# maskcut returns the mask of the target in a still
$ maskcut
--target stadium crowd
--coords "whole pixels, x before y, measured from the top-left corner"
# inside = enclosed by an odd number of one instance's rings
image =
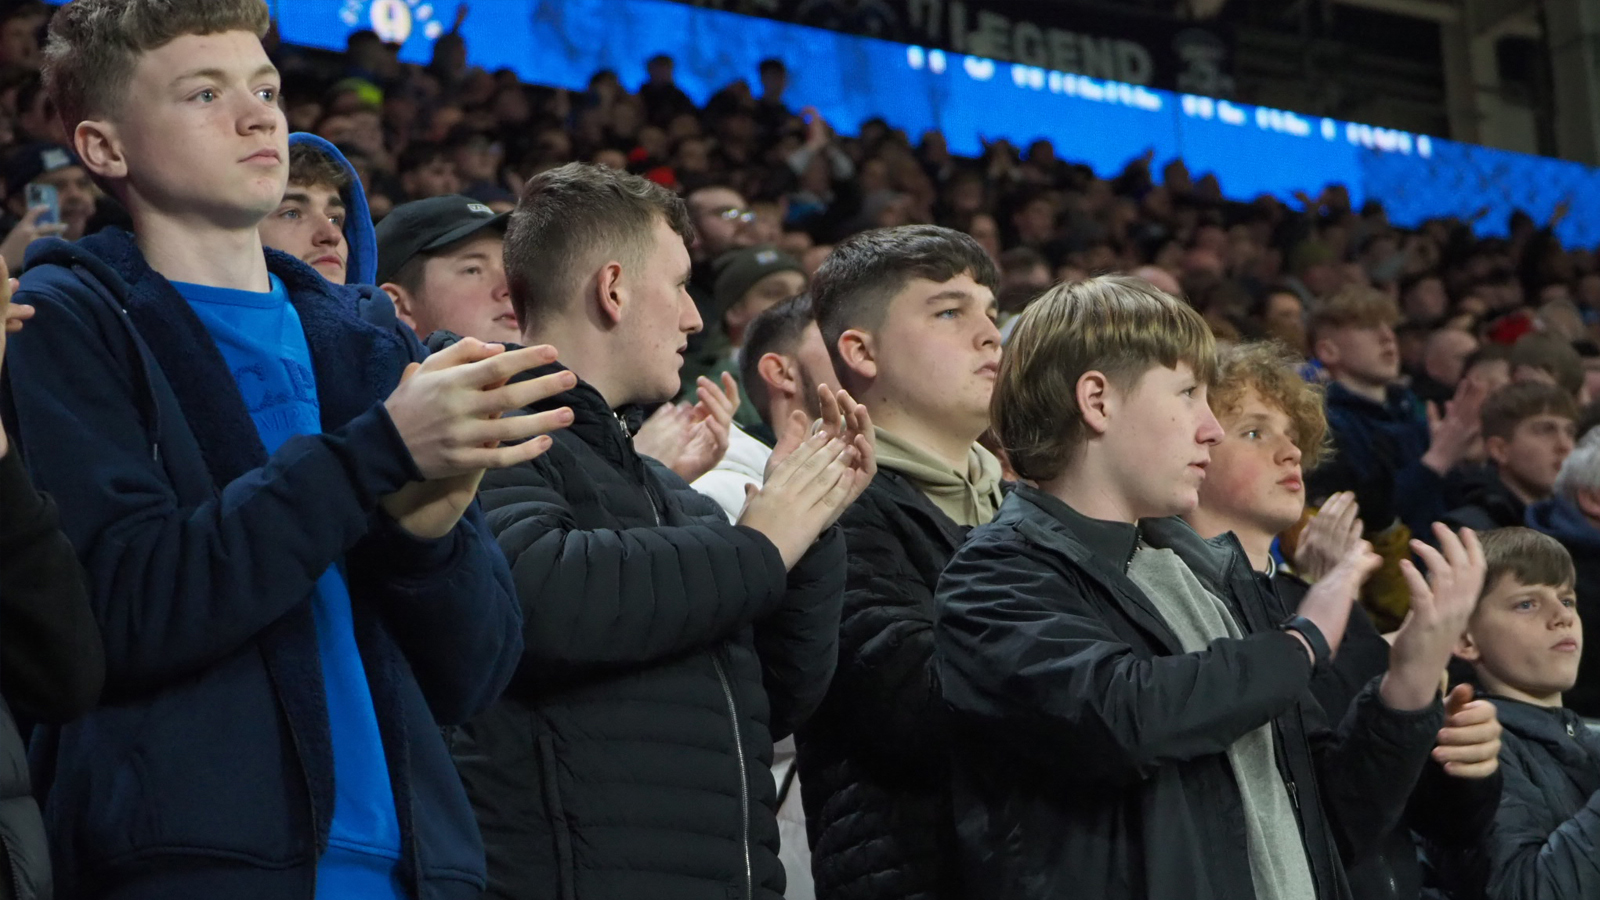
[[[1058,155],[1049,141],[989,143],[976,160],[877,120],[843,136],[792,91],[782,58],[694,104],[660,55],[635,91],[601,71],[579,93],[472,67],[458,19],[421,67],[366,30],[338,55],[279,43],[264,0],[77,0],[0,9],[0,174],[3,178],[0,414],[0,897],[826,898],[1582,898],[1600,895],[1600,660],[1582,640],[1600,588],[1600,248],[1563,247],[1551,222],[1516,213],[1502,238],[1452,218],[1403,229],[1335,183],[1294,199],[1229,197],[1216,177],[1147,154],[1108,177]]]

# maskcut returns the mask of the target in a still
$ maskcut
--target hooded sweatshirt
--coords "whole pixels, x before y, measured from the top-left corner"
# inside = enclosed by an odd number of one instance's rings
[[[1000,488],[1002,469],[998,458],[977,443],[969,449],[965,471],[958,471],[928,451],[881,428],[876,428],[877,464],[902,474],[936,506],[956,523],[970,528],[990,522],[1002,499]]]
[[[350,183],[340,192],[346,208],[346,218],[343,231],[348,245],[348,257],[346,267],[346,284],[375,284],[378,257],[375,230],[364,189],[354,168],[345,157],[333,144],[314,134],[296,132],[289,136],[289,147],[304,145],[317,150],[339,165],[349,175]]]

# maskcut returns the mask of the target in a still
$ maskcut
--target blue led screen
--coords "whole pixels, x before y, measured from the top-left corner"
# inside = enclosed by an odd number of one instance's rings
[[[1020,146],[1040,136],[1052,140],[1060,157],[1086,162],[1100,175],[1110,176],[1150,149],[1158,162],[1181,155],[1196,176],[1214,171],[1226,195],[1242,200],[1267,192],[1289,200],[1297,190],[1315,194],[1328,183],[1345,183],[1355,203],[1382,200],[1396,224],[1415,225],[1432,216],[1468,216],[1485,206],[1490,212],[1477,226],[1482,234],[1504,234],[1511,211],[1521,208],[1543,222],[1564,198],[1573,208],[1557,232],[1567,245],[1600,246],[1600,170],[1576,164],[1330,119],[1133,86],[657,0],[478,0],[462,28],[473,64],[490,69],[511,68],[530,83],[582,90],[595,70],[610,68],[632,89],[645,80],[644,61],[658,52],[674,56],[678,84],[699,104],[736,77],[757,85],[757,63],[768,56],[782,57],[791,71],[790,105],[813,105],[842,132],[854,134],[862,122],[879,116],[916,137],[929,128],[943,131],[954,153],[979,154],[983,138],[1005,137]],[[285,42],[341,50],[350,31],[367,27],[402,43],[402,60],[426,63],[434,40],[449,28],[461,0],[271,0]]]

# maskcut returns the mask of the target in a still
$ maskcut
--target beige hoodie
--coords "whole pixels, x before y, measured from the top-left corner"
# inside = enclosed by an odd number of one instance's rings
[[[904,475],[939,508],[960,526],[973,527],[988,523],[994,516],[1002,499],[1000,488],[1002,470],[999,459],[975,442],[968,451],[966,471],[957,471],[933,454],[880,428],[875,428],[878,466]]]

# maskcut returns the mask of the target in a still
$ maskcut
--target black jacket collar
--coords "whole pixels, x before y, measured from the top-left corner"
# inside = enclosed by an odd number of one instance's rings
[[[1058,498],[1042,490],[1026,485],[1018,485],[1015,492],[1064,526],[1096,557],[1115,567],[1120,572],[1125,572],[1137,548],[1140,537],[1138,525],[1090,518],[1080,513]]]

